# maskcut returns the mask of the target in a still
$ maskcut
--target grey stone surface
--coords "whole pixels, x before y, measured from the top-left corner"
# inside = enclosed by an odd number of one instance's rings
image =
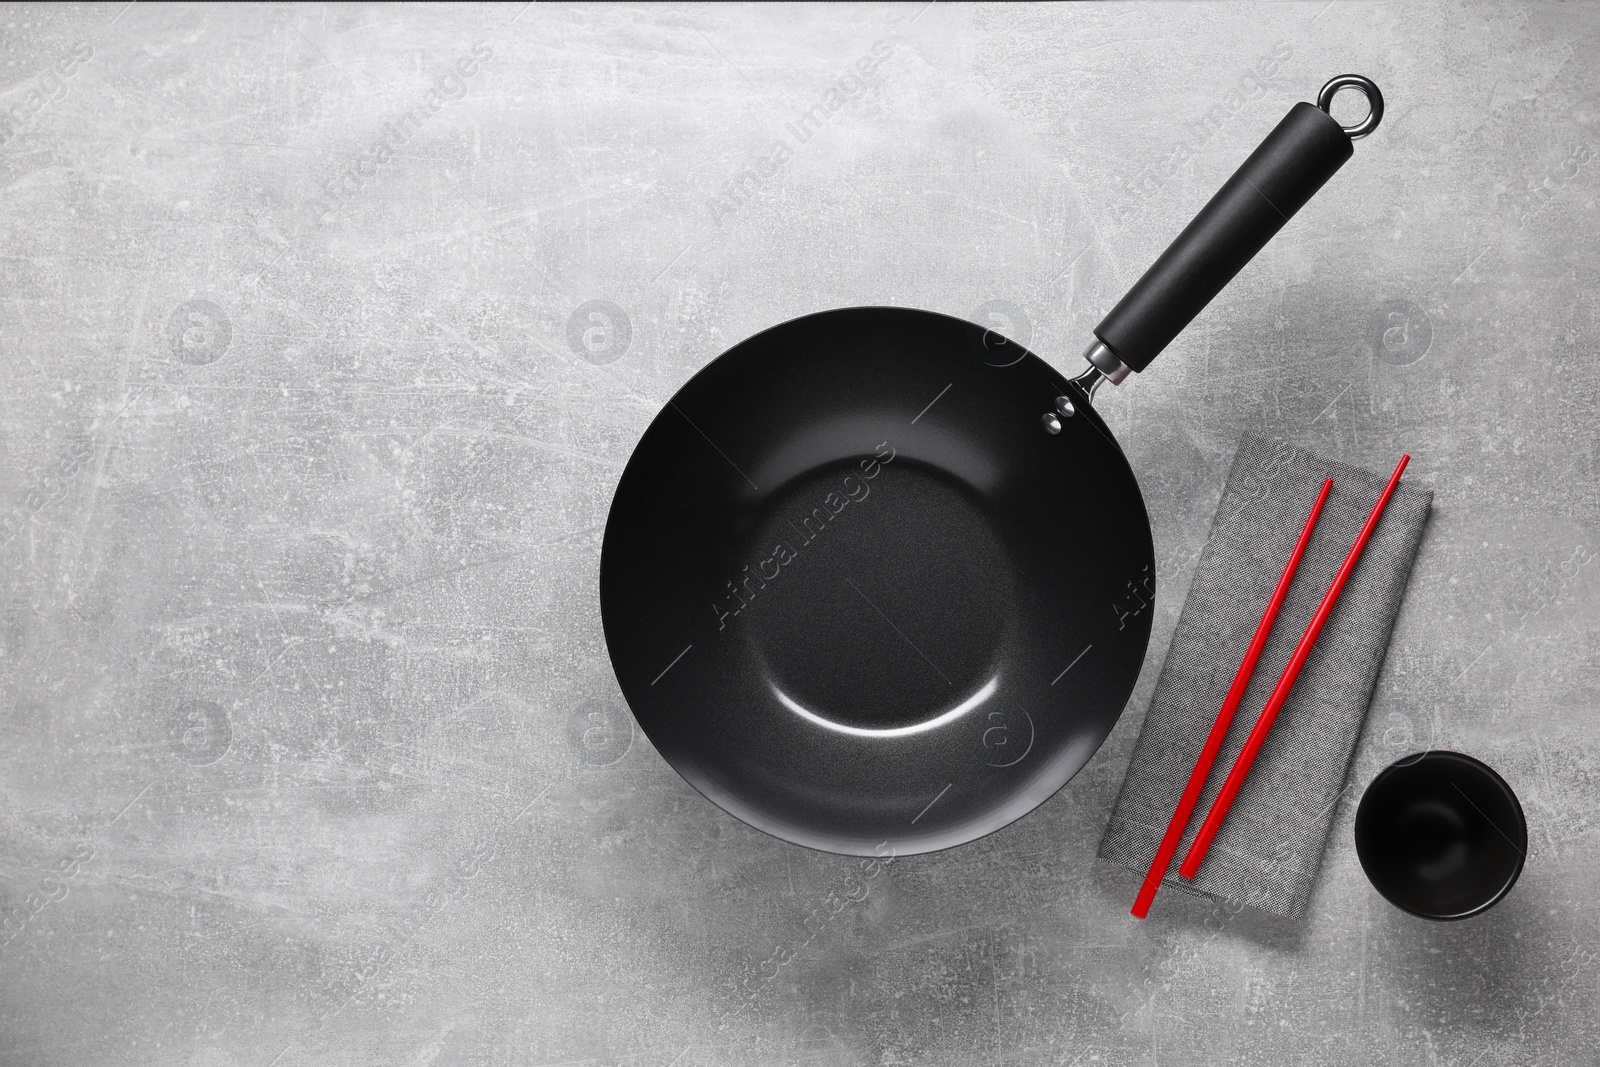
[[[1274,5],[737,7],[9,6],[0,12],[0,360],[0,581],[0,1060],[6,1067],[387,1065],[1116,1064],[1580,1064],[1597,1062],[1600,643],[1596,196],[1599,10],[1585,5],[1315,3]],[[986,317],[1069,369],[1094,323],[1284,111],[1344,71],[1370,74],[1388,93],[1389,115],[1348,166],[1147,374],[1100,401],[1141,479],[1153,515],[1163,593],[1145,676],[1118,729],[1084,772],[1030,817],[976,844],[875,869],[766,839],[701,800],[630,727],[608,668],[595,598],[599,539],[611,490],[635,440],[674,388],[733,341],[805,311],[878,301]],[[1166,897],[1143,925],[1127,917],[1136,880],[1092,859],[1235,443],[1250,428],[1380,470],[1407,449],[1436,506],[1307,919],[1291,925]],[[1364,882],[1349,835],[1358,790],[1387,761],[1431,744],[1483,757],[1518,789],[1531,822],[1527,870],[1506,903],[1477,920],[1432,926],[1390,909]],[[880,41],[890,57],[802,144],[786,131]],[[725,183],[765,163],[735,200]]]

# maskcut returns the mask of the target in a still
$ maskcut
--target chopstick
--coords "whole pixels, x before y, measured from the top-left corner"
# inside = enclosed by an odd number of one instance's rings
[[[1326,479],[1312,507],[1301,534],[1265,610],[1197,760],[1131,910],[1133,916],[1142,920],[1146,917],[1192,815],[1245,692],[1333,484],[1332,479]]]
[[[1188,880],[1195,877],[1284,704],[1374,530],[1410,459],[1408,454],[1402,456],[1310,622],[1252,730],[1179,869],[1180,876]]]

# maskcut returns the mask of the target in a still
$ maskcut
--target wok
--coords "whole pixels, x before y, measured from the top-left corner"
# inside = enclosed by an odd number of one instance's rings
[[[1096,329],[1083,374],[1070,380],[1012,341],[958,318],[907,308],[864,307],[818,312],[776,326],[735,345],[686,382],[643,434],[619,482],[605,526],[599,598],[607,647],[619,685],[638,723],[660,754],[703,795],[737,818],[788,841],[834,853],[904,855],[958,845],[1005,826],[1049,798],[1087,762],[1118,720],[1145,658],[1156,591],[1151,527],[1135,476],[1092,401],[1096,388],[1142,370],[1352,154],[1352,141],[1377,127],[1383,98],[1367,79],[1345,75],[1324,86],[1316,106],[1298,103]],[[1327,113],[1334,93],[1350,86],[1368,96],[1368,118],[1347,129]]]

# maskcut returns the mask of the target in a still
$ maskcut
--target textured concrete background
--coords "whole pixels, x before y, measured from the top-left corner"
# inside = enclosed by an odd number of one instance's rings
[[[0,580],[0,1063],[205,1065],[1285,1064],[1594,1064],[1600,987],[1600,724],[1600,457],[1596,444],[1598,11],[1591,6],[1316,3],[1261,6],[684,8],[11,6],[0,12],[0,360]],[[1147,374],[1099,402],[1128,450],[1154,517],[1163,595],[1144,678],[1120,726],[1084,773],[1032,816],[979,843],[875,870],[764,838],[700,799],[632,729],[608,668],[595,597],[599,539],[614,481],[647,422],[682,381],[737,339],[809,310],[880,301],[984,318],[1069,370],[1098,318],[1288,107],[1347,70],[1372,75],[1388,94],[1389,116],[1336,179]],[[1165,896],[1147,924],[1127,918],[1135,880],[1092,859],[1236,440],[1251,427],[1383,471],[1406,449],[1437,503],[1307,921],[1285,925]],[[1478,754],[1513,782],[1531,821],[1527,871],[1506,903],[1475,921],[1433,926],[1392,910],[1364,882],[1349,835],[1358,790],[1386,762],[1429,744]],[[888,58],[803,145],[785,131],[879,41]]]

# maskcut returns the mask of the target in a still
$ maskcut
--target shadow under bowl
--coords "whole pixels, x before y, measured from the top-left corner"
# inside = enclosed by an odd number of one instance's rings
[[[1513,790],[1495,771],[1474,758],[1456,752],[1432,751],[1406,757],[1378,774],[1364,792],[1355,820],[1355,841],[1360,862],[1371,883],[1390,903],[1414,915],[1431,920],[1458,920],[1481,913],[1502,899],[1517,881],[1528,849],[1525,815]]]

